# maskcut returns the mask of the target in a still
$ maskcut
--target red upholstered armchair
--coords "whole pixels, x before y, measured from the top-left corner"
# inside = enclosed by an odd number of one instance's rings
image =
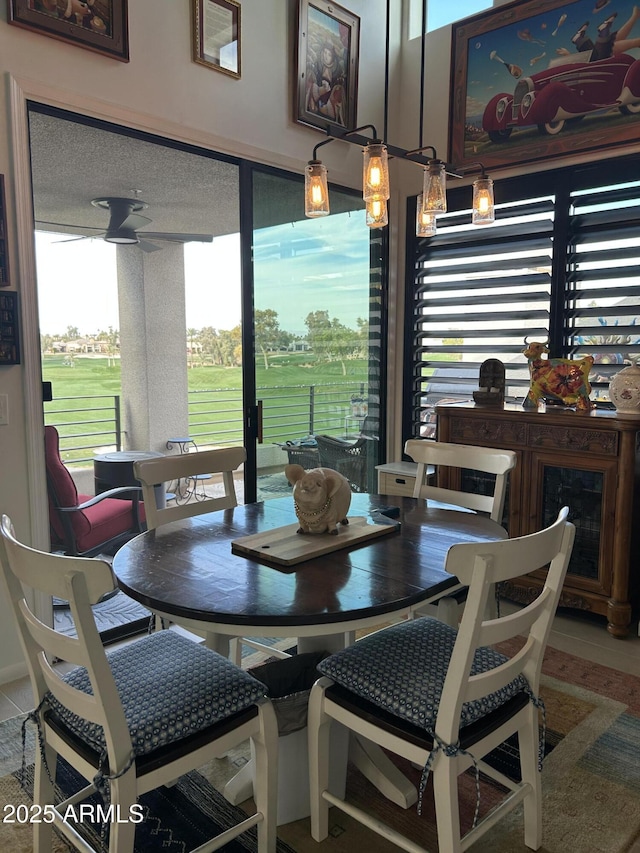
[[[59,453],[59,434],[54,426],[45,426],[45,454],[52,548],[64,550],[65,554],[75,556],[94,556],[100,553],[114,553],[117,548],[144,529],[144,507],[140,500],[141,489],[133,487],[123,487],[112,489],[95,496],[78,494],[75,484]],[[131,498],[126,500],[119,497],[126,494]]]

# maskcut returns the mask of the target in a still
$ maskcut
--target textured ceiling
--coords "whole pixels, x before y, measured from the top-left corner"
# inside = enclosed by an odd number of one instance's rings
[[[43,107],[33,107],[29,114],[30,139],[35,222],[38,230],[85,235],[97,235],[107,228],[109,212],[91,204],[92,199],[108,197],[139,198],[149,206],[139,212],[153,221],[138,230],[141,237],[145,230],[153,232],[180,232],[221,235],[239,232],[239,166],[201,153],[196,153],[169,141],[150,139],[134,132],[81,119],[51,114]],[[253,217],[256,229],[304,220],[303,162],[299,174],[283,180],[281,173],[261,171],[255,185]],[[332,214],[364,207],[359,193],[331,192]]]
[[[238,193],[238,168],[233,164],[135,137],[37,112],[30,112],[30,140],[36,229],[63,233],[95,234],[107,227],[109,212],[91,205],[92,199],[109,196],[139,198],[149,205],[141,214],[153,220],[139,230],[141,235],[145,231],[205,233],[215,235],[239,232]]]

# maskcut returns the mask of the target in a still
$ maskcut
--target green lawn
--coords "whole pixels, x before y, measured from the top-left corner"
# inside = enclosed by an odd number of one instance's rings
[[[269,369],[265,369],[263,359],[258,359],[256,373],[258,396],[263,402],[264,442],[279,442],[304,435],[309,431],[312,400],[314,408],[314,431],[336,433],[342,431],[351,396],[367,384],[367,362],[363,358],[346,361],[346,376],[340,362],[315,364],[311,353],[279,353],[271,356]],[[54,401],[45,405],[46,422],[58,425],[62,436],[77,436],[82,433],[96,434],[96,438],[69,439],[68,445],[91,447],[109,443],[106,436],[114,430],[113,400],[77,399],[83,397],[116,396],[121,393],[120,362],[101,357],[45,355],[43,359],[43,379],[52,383]],[[199,394],[190,394],[189,430],[192,435],[200,437],[201,442],[238,443],[242,441],[242,375],[240,367],[197,366],[188,369],[188,390]],[[67,459],[82,457],[82,452],[72,452]]]

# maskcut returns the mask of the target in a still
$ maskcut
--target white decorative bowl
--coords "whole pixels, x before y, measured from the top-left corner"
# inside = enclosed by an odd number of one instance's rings
[[[615,406],[618,413],[640,416],[640,367],[637,363],[623,369],[612,377],[609,387],[609,396],[611,401]]]

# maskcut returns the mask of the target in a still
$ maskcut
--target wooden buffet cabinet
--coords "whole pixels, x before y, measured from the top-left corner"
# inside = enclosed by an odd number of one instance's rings
[[[564,504],[570,507],[570,519],[576,526],[576,539],[559,606],[579,609],[606,616],[608,631],[615,637],[627,637],[639,590],[640,482],[638,444],[640,417],[619,415],[613,411],[594,410],[584,413],[562,408],[541,407],[536,411],[525,410],[517,403],[497,407],[479,406],[471,402],[437,406],[439,441],[511,449],[517,451],[518,461],[510,476],[504,522],[511,536],[523,535],[548,526]],[[531,599],[543,581],[543,575],[533,572],[505,588],[505,597],[525,603]],[[445,480],[457,476],[450,470],[442,474]],[[462,476],[474,478],[474,472],[464,472]]]

